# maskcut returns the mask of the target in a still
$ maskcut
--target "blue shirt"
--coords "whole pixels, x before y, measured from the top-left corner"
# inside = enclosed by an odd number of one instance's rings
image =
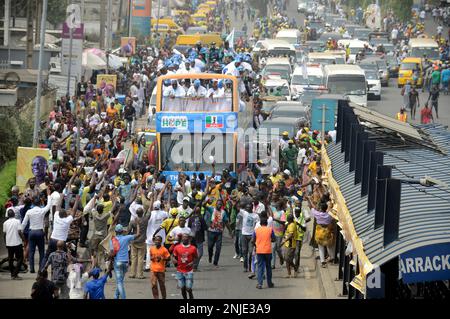
[[[120,246],[119,250],[115,258],[115,262],[128,262],[129,258],[128,253],[128,247],[131,241],[135,239],[136,235],[119,235],[115,237],[118,239]],[[110,249],[113,250],[113,244],[111,239],[110,242]]]
[[[92,279],[94,280],[87,282],[84,289],[89,295],[89,299],[105,299],[104,291],[104,287],[107,281],[108,275],[109,274],[105,274],[105,275],[98,279]]]
[[[125,201],[125,203],[126,205],[129,201],[131,195],[132,185],[130,184],[123,184],[118,187],[119,194],[124,197]]]

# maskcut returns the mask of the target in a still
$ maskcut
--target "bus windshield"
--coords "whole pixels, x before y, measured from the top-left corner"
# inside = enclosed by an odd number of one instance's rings
[[[216,171],[221,171],[225,169],[233,170],[234,156],[234,143],[232,134],[202,134],[199,139],[193,134],[188,133],[184,134],[161,134],[160,144],[161,166],[163,171],[176,171],[180,169],[187,171],[211,171],[212,167],[208,157],[214,156],[215,165]]]
[[[314,75],[308,75],[307,78],[305,78],[301,75],[294,75],[292,81],[292,85],[323,85],[323,77]]]
[[[405,70],[414,70],[418,69],[418,64],[416,63],[410,63],[404,62],[406,63],[401,63],[400,69]]]
[[[416,48],[412,48],[411,52],[411,56],[416,57],[421,57],[425,56],[430,59],[439,59],[440,57],[439,51],[438,48],[432,48],[418,47]]]
[[[339,75],[335,76],[329,77],[327,85],[328,85],[328,89],[330,94],[337,94],[358,95],[366,95],[366,80],[364,76],[358,75],[353,76]]]

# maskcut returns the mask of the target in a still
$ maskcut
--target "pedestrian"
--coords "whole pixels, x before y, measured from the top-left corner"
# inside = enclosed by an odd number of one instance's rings
[[[189,217],[188,226],[191,230],[192,234],[192,243],[197,247],[198,258],[194,262],[193,270],[198,272],[198,267],[201,259],[203,255],[203,251],[205,239],[205,232],[209,229],[204,218],[201,213],[201,207],[197,206],[194,209],[194,213],[190,219]]]
[[[8,252],[9,268],[11,275],[11,279],[16,280],[21,280],[22,278],[18,275],[21,267],[23,263],[23,242],[25,238],[22,229],[21,221],[15,218],[15,213],[13,208],[8,208],[7,212],[8,218],[3,225],[3,232],[4,234],[6,247]],[[14,266],[14,258],[17,260]]]
[[[419,97],[419,93],[414,86],[411,89],[409,96],[409,102],[411,115],[411,119],[413,120],[415,119],[416,111],[420,104]]]
[[[397,121],[398,120],[405,123],[407,122],[407,115],[406,111],[404,107],[403,106],[397,114],[396,117]]]
[[[272,275],[271,261],[272,257],[272,242],[275,242],[275,235],[272,227],[268,227],[268,222],[267,218],[262,217],[260,221],[260,227],[256,228],[253,234],[252,240],[256,248],[257,263],[258,275],[257,277],[258,283],[256,287],[258,289],[262,289],[264,271],[266,275],[267,283],[269,288],[273,288]]]
[[[306,230],[306,223],[305,217],[301,208],[295,208],[294,213],[294,221],[296,225],[297,228],[296,245],[294,256],[294,270],[297,275],[300,271],[300,263],[301,251],[304,237]]]
[[[187,295],[189,294],[189,299],[194,299],[192,290],[193,286],[193,265],[196,258],[198,258],[197,251],[195,247],[190,244],[190,236],[187,234],[182,234],[182,243],[176,246],[173,252],[172,260],[174,264],[177,268],[176,278],[178,282],[178,286],[181,290],[182,295],[183,299],[187,299]]]
[[[208,242],[208,255],[209,263],[213,262],[213,264],[217,269],[221,251],[224,227],[228,228],[231,235],[231,231],[229,228],[228,217],[223,207],[223,201],[219,199],[217,201],[215,209],[211,206],[209,208],[214,211],[209,215]],[[214,260],[212,259],[214,254]],[[214,245],[215,247],[215,253],[214,250]]]
[[[293,214],[289,214],[287,217],[286,229],[284,237],[281,245],[284,246],[285,252],[284,258],[286,263],[287,274],[285,278],[292,278],[291,270],[294,269],[294,256],[296,247],[297,229]],[[293,278],[297,276],[297,274],[294,270]]]
[[[333,219],[329,213],[327,212],[328,208],[328,203],[323,201],[319,202],[317,209],[314,206],[309,196],[305,196],[308,202],[311,209],[311,213],[314,217],[316,221],[315,239],[318,244],[320,261],[323,268],[326,268],[327,264],[327,261],[332,262],[334,261],[335,250],[334,243]],[[325,254],[327,250],[328,254],[328,259],[325,259]]]
[[[157,200],[149,207],[153,208],[150,214],[150,218],[147,225],[146,232],[147,233],[146,240],[146,253],[147,251],[145,269],[150,271],[150,247],[154,244],[153,240],[153,236],[156,231],[160,229],[161,224],[168,218],[168,213],[161,209],[161,201]],[[161,236],[163,244],[165,241],[165,232]]]
[[[46,263],[43,267],[45,271],[50,265],[52,270],[52,280],[59,291],[58,295],[60,296],[60,299],[69,299],[69,289],[67,285],[68,272],[67,268],[69,264],[73,259],[70,253],[65,252],[66,246],[65,242],[61,240],[58,240],[56,245],[57,249],[49,255],[48,259]]]
[[[166,267],[166,263],[170,258],[170,254],[168,250],[162,245],[162,236],[156,236],[153,240],[153,244],[150,248],[149,255],[151,259],[151,282],[153,298],[155,299],[159,299],[158,285],[159,283],[159,289],[161,292],[162,299],[166,299],[165,274]]]
[[[428,107],[428,103],[425,103],[424,107],[421,111],[421,124],[428,124],[434,121],[432,111],[433,110]]]
[[[278,201],[276,204],[276,207],[271,207],[273,220],[273,228],[276,240],[272,245],[273,247],[272,252],[273,250],[272,263],[272,269],[276,269],[276,255],[278,254],[280,261],[280,265],[284,265],[284,259],[282,251],[282,247],[281,243],[283,239],[285,229],[286,217],[286,213],[284,209],[283,210],[284,205],[282,201]]]
[[[124,228],[121,224],[117,224],[115,227],[116,236],[112,237],[109,243],[110,249],[110,261],[113,262],[113,266],[116,278],[116,284],[115,299],[120,299],[118,298],[126,299],[126,294],[125,290],[124,281],[125,275],[128,269],[129,258],[128,255],[128,248],[131,242],[140,236],[140,227],[137,223],[137,233],[134,235],[124,235]]]
[[[144,268],[144,262],[146,246],[146,232],[141,231],[140,236],[135,238],[131,245],[131,269],[129,278],[145,279],[143,274]],[[150,214],[146,214],[144,217],[144,212],[143,208],[138,208],[136,212],[137,218],[131,221],[128,227],[128,233],[132,234],[137,232],[137,224],[143,230],[147,228],[148,222],[150,218]]]
[[[31,295],[31,298],[37,300],[51,300],[60,298],[58,292],[60,290],[56,286],[52,281],[48,280],[48,274],[47,270],[43,270],[39,272],[39,273],[35,283],[33,283]]]
[[[243,222],[242,223],[242,252],[244,256],[244,272],[247,272],[251,270],[251,261],[253,249],[252,236],[256,225],[259,220],[259,216],[252,210],[252,204],[246,204],[245,209],[241,209],[239,213],[242,217]]]
[[[401,91],[401,95],[403,96],[403,106],[405,109],[409,108],[409,103],[410,99],[409,98],[409,94],[411,90],[411,84],[409,80],[408,80],[406,84],[404,86]]]
[[[47,189],[48,198],[47,199],[47,205],[43,208],[41,208],[41,200],[39,196],[35,196],[33,199],[34,207],[27,211],[24,218],[22,222],[22,230],[26,227],[28,222],[30,223],[29,228],[30,228],[29,239],[29,265],[30,273],[35,273],[35,269],[34,258],[36,247],[37,245],[39,252],[39,271],[42,270],[44,258],[45,245],[44,222],[44,218],[46,213],[50,210],[52,202],[50,196],[50,189]]]
[[[434,107],[436,113],[436,117],[438,120],[438,101],[440,93],[438,85],[433,85],[432,89],[431,89],[429,97],[427,102],[431,100],[431,111]]]
[[[84,299],[93,299],[91,300],[105,299],[104,288],[108,278],[112,276],[111,269],[100,278],[101,269],[95,266],[89,273],[89,277],[93,278],[91,281],[87,282],[84,288]]]

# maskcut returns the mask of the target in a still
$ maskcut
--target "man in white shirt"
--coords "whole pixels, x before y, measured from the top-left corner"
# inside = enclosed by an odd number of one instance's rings
[[[50,227],[51,226],[53,230],[53,219],[55,212],[59,210],[61,206],[63,197],[61,193],[61,186],[59,183],[55,183],[54,186],[54,190],[50,196],[51,200],[51,208],[49,216]]]
[[[42,270],[44,257],[45,247],[44,220],[46,213],[50,210],[52,202],[50,196],[51,194],[49,189],[47,189],[47,205],[43,208],[40,207],[41,203],[40,198],[36,196],[33,200],[35,206],[29,210],[27,212],[22,222],[22,229],[24,229],[29,221],[30,225],[29,240],[28,250],[29,248],[29,265],[30,273],[35,273],[34,262],[34,257],[36,246],[38,246],[39,254],[39,270]]]
[[[203,104],[207,95],[207,91],[205,87],[201,85],[201,84],[200,80],[194,80],[194,85],[189,88],[187,92],[188,99],[186,107],[186,112],[193,111],[203,111]]]
[[[186,97],[186,92],[184,88],[178,84],[177,80],[172,80],[172,86],[170,87],[165,91],[164,92],[164,96],[169,98],[170,100],[169,104],[170,103],[171,104],[170,111],[168,108],[167,111],[177,112],[182,111],[183,111],[183,104],[184,100],[182,98]]]
[[[225,95],[225,92],[223,88],[219,88],[218,81],[216,78],[212,83],[212,87],[208,90],[207,94],[208,100],[207,105],[205,105],[205,111],[220,111],[221,109],[221,103],[224,99]]]
[[[8,220],[5,221],[3,225],[3,232],[5,237],[5,241],[6,247],[8,251],[9,267],[11,274],[11,279],[16,280],[21,280],[22,278],[18,276],[20,269],[23,262],[23,240],[25,239],[22,230],[22,226],[19,220],[15,218],[15,213],[12,208],[8,208],[7,212],[8,216]],[[16,260],[16,264],[14,267],[14,257]]]
[[[238,214],[242,219],[242,253],[244,257],[244,271],[248,272],[250,269],[252,254],[253,250],[252,237],[255,227],[259,220],[258,214],[254,213],[252,209],[252,204],[247,204],[244,211],[242,208]]]
[[[398,44],[397,43],[397,40],[399,31],[398,31],[397,27],[394,27],[391,32],[391,38],[394,45]]]
[[[133,202],[132,202],[129,208],[129,210],[131,214],[130,222],[137,218],[137,213],[136,213],[139,208],[145,209],[144,208],[142,204],[142,200],[139,198],[138,198]]]
[[[70,225],[74,220],[74,216],[77,211],[80,196],[77,194],[74,206],[68,214],[65,209],[61,209],[55,212],[53,224],[53,230],[49,242],[45,257],[44,264],[52,252],[56,251],[57,247],[57,242],[60,241],[66,242],[68,236]]]
[[[190,228],[186,226],[186,218],[182,217],[179,217],[179,225],[173,228],[172,230],[169,234],[169,238],[172,239],[174,244],[177,244],[181,242],[181,238],[183,234],[186,234],[192,237],[193,236],[192,232]]]
[[[151,211],[151,216],[148,222],[146,233],[147,234],[146,239],[147,248],[146,253],[146,262],[145,269],[150,269],[150,256],[149,254],[150,246],[153,245],[153,235],[155,231],[159,229],[163,221],[168,218],[168,213],[161,209],[161,202],[156,200],[153,204],[153,211]],[[164,244],[166,235],[164,231],[163,231],[158,234],[162,237],[162,241]]]
[[[423,10],[420,12],[420,16],[419,14],[421,21],[421,23],[424,23],[426,17],[426,13],[425,10]]]
[[[175,184],[174,191],[177,191],[177,201],[180,206],[181,204],[182,206],[184,197],[191,192],[191,186],[190,181],[184,176],[185,175],[180,173],[177,183]]]

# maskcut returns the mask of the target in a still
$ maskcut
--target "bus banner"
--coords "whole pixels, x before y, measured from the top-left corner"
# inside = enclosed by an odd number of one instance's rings
[[[180,113],[158,112],[156,115],[156,131],[159,133],[171,133],[176,130],[186,130],[190,132],[201,132],[203,133],[213,129],[225,133],[233,133],[237,128],[238,124],[236,112],[205,113]]]

